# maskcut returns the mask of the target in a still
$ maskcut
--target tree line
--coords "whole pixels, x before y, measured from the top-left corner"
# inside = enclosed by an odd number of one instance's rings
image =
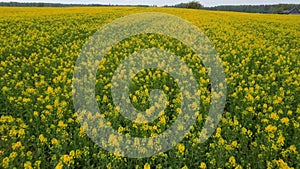
[[[187,3],[182,3],[171,6],[164,6],[167,7],[183,8],[202,9],[210,10],[229,11],[243,12],[256,13],[282,13],[283,11],[293,9],[293,8],[300,9],[300,4],[286,4],[266,5],[224,5],[212,7],[204,7],[200,2],[196,1],[192,1]]]
[[[231,11],[241,12],[258,13],[280,13],[286,10],[289,10],[294,8],[299,9],[300,9],[300,4],[279,4],[275,5],[244,5],[232,6],[228,5],[222,6],[210,7],[204,8],[210,10]]]

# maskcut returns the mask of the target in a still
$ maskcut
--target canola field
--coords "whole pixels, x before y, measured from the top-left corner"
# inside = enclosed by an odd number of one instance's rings
[[[300,36],[300,16],[253,14],[165,8],[119,7],[18,8],[0,7],[0,14],[0,164],[0,168],[108,168],[162,169],[167,168],[177,169],[214,168],[270,168],[291,168],[300,169]],[[158,69],[148,69],[137,74],[130,85],[130,100],[137,109],[142,110],[149,108],[149,92],[153,89],[160,89],[169,96],[165,112],[151,123],[135,123],[121,116],[113,102],[110,91],[112,74],[120,62],[130,54],[141,49],[157,47],[175,53],[183,59],[192,70],[199,86],[201,104],[196,122],[184,139],[170,150],[147,158],[130,158],[107,151],[93,142],[79,122],[74,108],[72,88],[74,67],[84,45],[91,35],[103,26],[120,17],[140,12],[161,12],[174,15],[194,24],[210,39],[219,55],[226,75],[227,93],[226,104],[220,122],[213,134],[203,143],[199,143],[200,132],[207,115],[211,99],[210,80],[206,69],[192,50],[176,39],[157,34],[143,34],[128,38],[120,42],[108,52],[105,61],[100,63],[95,86],[97,90],[95,96],[102,114],[116,131],[135,137],[152,137],[158,135],[171,126],[179,115],[183,113],[180,109],[179,91],[176,82],[169,74]],[[111,136],[108,140],[114,144],[118,144],[117,138]]]

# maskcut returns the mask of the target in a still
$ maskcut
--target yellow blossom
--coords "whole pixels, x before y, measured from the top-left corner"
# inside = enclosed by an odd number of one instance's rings
[[[144,165],[144,169],[151,169],[150,166],[151,165],[147,163]]]
[[[43,135],[44,134],[40,134],[39,137],[40,142],[44,143],[48,141],[47,140]]]
[[[229,159],[229,163],[233,166],[237,165],[236,164],[236,160],[235,157],[231,156]]]
[[[63,121],[59,121],[58,124],[59,127],[67,127],[67,123],[66,125]]]
[[[295,153],[296,151],[296,146],[292,145],[289,147],[289,148],[291,152]]]
[[[178,144],[177,146],[177,150],[178,149],[180,153],[183,153],[185,149],[185,146],[182,144]]]
[[[32,164],[31,166],[31,162],[28,161],[24,163],[24,169],[33,169]]]
[[[8,157],[5,157],[2,161],[2,166],[6,168],[7,167],[9,166],[10,160]]]
[[[68,163],[71,161],[71,157],[68,155],[63,155],[62,157],[62,161],[67,164]]]
[[[289,118],[285,117],[281,119],[281,122],[286,125],[288,126],[289,124]]]
[[[237,147],[238,144],[237,141],[234,141],[230,144],[234,147]]]
[[[202,169],[206,169],[207,167],[205,163],[203,162],[201,162],[199,168]]]
[[[34,117],[35,115],[36,117],[40,114],[36,111],[34,111],[33,115],[34,113]]]
[[[14,150],[19,148],[22,147],[22,143],[20,141],[16,142],[16,143],[12,145],[12,149]]]
[[[54,145],[58,144],[58,140],[54,138],[52,138],[51,141],[52,144]]]
[[[63,169],[63,164],[59,162],[56,166],[55,169]]]
[[[285,145],[284,144],[285,139],[280,133],[280,136],[278,138],[277,143],[281,146]]]
[[[71,157],[72,158],[76,157],[75,156],[75,151],[73,149],[72,152],[71,150],[69,154]]]
[[[277,121],[279,118],[279,116],[275,113],[271,113],[270,118],[271,118]]]
[[[268,125],[265,130],[268,132],[274,132],[278,129],[277,128],[276,126]]]

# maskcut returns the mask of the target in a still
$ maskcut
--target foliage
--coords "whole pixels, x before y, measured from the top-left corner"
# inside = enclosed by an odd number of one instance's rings
[[[300,4],[279,4],[275,5],[234,5],[236,6],[226,5],[222,6],[210,7],[204,8],[210,10],[231,11],[241,12],[260,13],[280,13],[286,10],[289,10],[295,8],[300,9]]]
[[[203,5],[196,1],[190,1],[192,2],[185,3],[181,3],[174,6],[174,7],[183,8],[198,9],[202,9],[203,7]]]

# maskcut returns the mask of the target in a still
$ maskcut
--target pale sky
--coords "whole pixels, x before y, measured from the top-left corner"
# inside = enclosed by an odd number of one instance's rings
[[[172,5],[177,4],[183,2],[188,2],[192,0],[0,0],[0,1],[5,2],[15,1],[20,2],[45,2],[60,3],[64,3],[85,4],[110,4],[117,5],[115,4],[122,5],[137,5],[141,4],[146,5],[156,5],[160,6],[167,5]],[[265,4],[269,4],[288,3],[299,4],[300,0],[197,0],[206,7],[210,6],[225,5],[250,5]]]

